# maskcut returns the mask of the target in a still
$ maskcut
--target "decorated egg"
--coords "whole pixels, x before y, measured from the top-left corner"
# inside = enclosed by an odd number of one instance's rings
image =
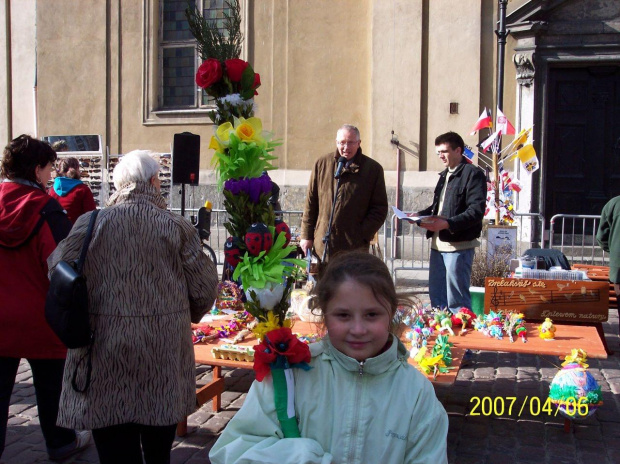
[[[275,223],[275,228],[276,236],[277,236],[284,231],[286,239],[284,246],[285,248],[290,243],[291,237],[291,232],[289,227],[284,221],[280,220],[276,220]]]
[[[269,251],[273,243],[273,237],[268,227],[262,223],[253,223],[248,229],[245,236],[245,244],[250,254],[257,256],[262,251]]]
[[[582,419],[588,417],[594,413],[598,407],[603,405],[601,389],[596,380],[588,370],[585,361],[586,353],[582,350],[572,350],[572,354],[566,357],[566,361],[562,364],[563,368],[556,374],[550,385],[550,390],[549,397],[550,401],[556,405],[561,414],[570,419]]]
[[[238,264],[241,259],[241,251],[240,246],[241,244],[239,238],[235,237],[229,237],[226,241],[224,246],[225,262],[234,268]]]

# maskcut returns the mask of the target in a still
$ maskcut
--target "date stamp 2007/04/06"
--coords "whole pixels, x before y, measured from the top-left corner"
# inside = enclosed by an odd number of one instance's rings
[[[546,414],[550,416],[557,416],[559,409],[549,398],[542,400],[536,396],[526,396],[522,398],[508,396],[504,397],[503,396],[493,397],[487,396],[481,397],[475,396],[470,398],[471,409],[468,415],[475,416],[496,416],[501,417],[505,416],[520,417],[526,414],[533,416],[538,416],[542,414]],[[574,417],[584,417],[588,415],[589,409],[589,405],[586,398],[582,397],[578,399],[570,397],[563,404],[563,411],[568,415]]]

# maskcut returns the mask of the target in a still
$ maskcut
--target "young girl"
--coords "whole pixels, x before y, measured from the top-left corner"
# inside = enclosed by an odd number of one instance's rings
[[[284,438],[275,412],[273,385],[270,376],[253,384],[242,407],[228,424],[209,454],[212,463],[345,463],[349,464],[362,463],[446,463],[447,414],[436,397],[431,383],[407,362],[408,350],[390,331],[398,300],[389,271],[381,260],[365,252],[349,252],[332,259],[315,290],[328,335],[320,342],[310,346],[312,358],[310,371],[295,369],[295,411],[302,438]]]

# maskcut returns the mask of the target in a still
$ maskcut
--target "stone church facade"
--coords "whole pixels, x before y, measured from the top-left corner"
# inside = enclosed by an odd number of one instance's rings
[[[488,0],[241,0],[245,40],[243,55],[261,75],[257,114],[282,142],[274,178],[281,187],[283,208],[299,210],[314,159],[334,148],[335,131],[343,123],[355,124],[361,129],[363,150],[384,165],[390,201],[407,210],[427,206],[441,166],[434,152],[434,136],[449,130],[459,131],[473,148],[481,139],[468,133],[484,106],[494,111],[497,73],[496,37],[498,1]],[[188,45],[165,37],[170,11],[179,13],[186,1],[152,0],[115,1],[111,0],[7,0],[0,5],[0,21],[9,26],[0,41],[0,140],[7,141],[23,132],[40,136],[64,134],[99,134],[111,156],[141,147],[168,154],[174,134],[186,131],[202,136],[200,188],[192,190],[198,206],[207,198],[219,204],[209,163],[211,156],[207,147],[213,128],[200,97],[190,106],[166,106],[165,62],[172,48]],[[615,179],[620,173],[620,4],[612,0],[512,0],[507,3],[509,35],[506,48],[503,111],[518,129],[532,126],[541,169],[530,176],[515,163],[507,167],[524,187],[517,200],[517,211],[543,214],[547,220],[555,213],[596,214],[606,199],[619,193]],[[196,0],[204,7],[224,2]],[[188,67],[199,65],[195,57]]]

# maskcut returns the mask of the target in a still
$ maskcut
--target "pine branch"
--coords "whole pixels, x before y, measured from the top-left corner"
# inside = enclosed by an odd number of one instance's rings
[[[224,12],[224,24],[225,34],[218,28],[216,20],[206,20],[200,11],[188,2],[188,6],[185,11],[189,26],[189,30],[196,39],[198,51],[203,61],[209,58],[213,58],[223,61],[234,58],[238,58],[241,53],[241,47],[243,40],[243,35],[241,32],[241,23],[240,6],[238,1],[234,0],[225,3],[230,10],[231,14]]]

